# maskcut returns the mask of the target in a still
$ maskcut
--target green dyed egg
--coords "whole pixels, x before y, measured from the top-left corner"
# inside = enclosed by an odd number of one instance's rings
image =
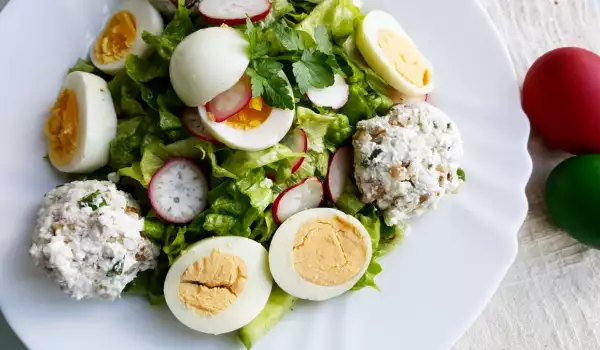
[[[552,171],[546,183],[546,197],[549,213],[553,222],[565,230],[573,237],[582,243],[600,250],[600,155],[593,154],[575,157],[565,160]]]

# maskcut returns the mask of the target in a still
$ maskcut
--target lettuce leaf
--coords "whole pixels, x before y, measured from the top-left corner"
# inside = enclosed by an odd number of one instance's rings
[[[128,76],[138,83],[145,83],[157,78],[164,77],[168,77],[168,61],[165,60],[157,54],[152,54],[147,59],[143,59],[135,55],[128,55],[125,61],[125,69]]]
[[[177,227],[173,225],[169,225],[166,230],[165,235],[165,243],[163,244],[162,251],[166,254],[170,265],[172,265],[176,259],[187,246],[185,235],[187,231],[187,227]]]
[[[315,7],[306,18],[305,18],[298,24],[297,29],[302,30],[312,35],[315,33],[315,29],[319,26],[324,26],[335,40],[342,39],[352,34],[354,30],[355,21],[361,16],[360,8],[354,5],[352,0],[325,0]]]
[[[126,176],[134,179],[138,181],[145,187],[147,187],[153,175],[164,163],[168,159],[174,157],[183,157],[195,159],[201,159],[204,153],[198,148],[202,141],[195,138],[189,138],[169,144],[165,146],[159,138],[153,137],[149,134],[144,137],[142,144],[142,152],[141,161],[135,162],[128,167],[120,168],[118,171],[121,176]]]
[[[295,9],[293,5],[287,0],[272,0],[272,8],[271,12],[273,15],[275,19],[279,19],[285,16],[290,13],[295,11]]]
[[[382,267],[378,262],[379,257],[376,253],[379,246],[381,235],[381,223],[379,218],[377,216],[374,207],[369,214],[359,214],[355,216],[363,225],[367,230],[371,238],[373,252],[373,256],[365,274],[361,278],[353,287],[352,290],[356,291],[366,287],[371,287],[379,290],[377,285],[375,282],[375,277],[382,271]]]
[[[162,220],[154,218],[146,218],[144,221],[144,228],[143,235],[147,238],[158,244],[164,243],[166,227],[165,223]]]
[[[90,61],[79,58],[75,65],[69,69],[69,73],[76,71],[78,71],[90,73],[94,73],[96,72],[96,68],[95,67]]]
[[[335,204],[338,208],[347,214],[354,216],[364,208],[365,204],[360,200],[359,196],[358,191],[355,184],[350,180],[346,185],[347,188],[345,188],[342,194]]]
[[[142,32],[142,39],[147,43],[152,46],[161,57],[166,60],[169,61],[177,45],[187,36],[195,30],[191,17],[192,12],[185,5],[185,0],[179,0],[178,10],[171,21],[167,25],[161,34],[153,34],[147,31]]]
[[[381,217],[381,212],[377,211],[372,205],[367,205],[360,213],[355,216],[363,225],[368,231],[372,241],[373,256],[365,274],[361,278],[351,289],[355,291],[367,287],[371,287],[379,290],[374,278],[383,270],[379,263],[379,259],[392,251],[402,243],[407,225],[387,226]]]
[[[297,153],[292,151],[287,147],[281,144],[277,144],[262,151],[235,151],[231,156],[227,158],[223,164],[223,168],[236,177],[240,177],[255,169],[261,168],[267,165],[278,162],[285,159],[292,159],[305,155],[302,153]]]
[[[245,237],[259,237],[263,240],[269,240],[274,231],[275,226],[270,211],[265,211],[272,203],[274,199],[274,194],[271,188],[271,181],[265,178],[265,172],[264,168],[257,168],[238,180],[228,179],[212,189],[208,194],[209,208],[189,225],[189,230],[196,235],[205,235],[209,233],[220,235],[235,235]]]
[[[297,126],[301,128],[306,132],[309,144],[308,149],[315,152],[320,153],[326,150],[333,152],[340,146],[349,140],[353,132],[348,119],[344,114],[319,114],[307,108],[301,107],[297,107]]]

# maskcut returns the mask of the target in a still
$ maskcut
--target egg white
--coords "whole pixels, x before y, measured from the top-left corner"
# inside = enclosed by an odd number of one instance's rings
[[[248,43],[235,29],[228,27],[213,27],[199,30],[185,38],[176,48],[170,62],[170,77],[174,90],[182,101],[189,107],[203,106],[218,95],[232,87],[240,80],[249,64],[249,60],[246,50]]]
[[[166,277],[164,285],[164,293],[167,304],[174,316],[182,323],[190,328],[200,332],[212,334],[220,334],[230,332],[239,329],[254,319],[263,309],[269,298],[273,282],[268,266],[268,252],[261,244],[247,238],[232,236],[222,236],[205,239],[188,248],[175,262],[171,267]],[[245,262],[247,269],[247,280],[243,291],[235,300],[231,306],[215,316],[205,316],[186,308],[177,295],[181,278],[185,270],[197,260],[210,255],[215,248],[221,253],[238,256]]]
[[[320,301],[332,298],[340,295],[352,288],[356,283],[366,272],[372,256],[372,242],[367,230],[364,227],[357,219],[338,210],[330,208],[316,208],[303,211],[294,215],[285,221],[278,229],[274,235],[270,246],[269,255],[269,265],[275,282],[285,291],[289,294],[302,299]],[[367,249],[367,256],[364,265],[358,274],[350,280],[340,285],[334,286],[324,286],[315,284],[304,279],[296,270],[294,266],[293,255],[294,240],[298,231],[304,223],[323,217],[330,217],[337,216],[341,217],[356,228],[362,236]]]
[[[147,31],[153,34],[160,34],[164,28],[164,22],[159,12],[146,0],[129,0],[124,2],[115,12],[122,11],[128,11],[134,16],[136,24],[136,38],[129,54],[133,54],[140,57],[146,57],[152,51],[152,47],[142,39],[142,32]],[[125,68],[125,64],[126,56],[118,61],[108,64],[104,64],[98,61],[94,53],[94,44],[90,50],[90,57],[93,64],[99,69],[108,74],[115,75]]]
[[[242,150],[251,151],[263,150],[280,142],[285,136],[291,128],[295,117],[295,109],[287,110],[272,108],[270,115],[262,124],[255,128],[246,130],[237,129],[230,126],[224,122],[218,123],[210,119],[204,106],[199,106],[198,109],[200,116],[212,135],[221,142],[231,148]],[[291,86],[284,73],[280,71],[280,76],[285,79],[288,84],[288,90],[291,96],[293,94]]]
[[[110,143],[116,136],[117,124],[117,117],[110,92],[106,81],[95,75],[84,72],[73,72],[68,74],[63,83],[62,88],[73,91],[76,96],[78,112],[79,136],[74,155],[70,163],[62,165],[55,164],[51,156],[50,161],[59,171],[71,173],[83,173],[92,172],[108,164]]]
[[[379,45],[379,31],[385,29],[389,30],[403,37],[407,38],[410,43],[415,44],[395,18],[383,11],[376,10],[368,13],[359,27],[357,31],[356,42],[357,46],[365,59],[372,69],[386,80],[386,82],[406,96],[415,96],[424,95],[433,91],[434,87],[433,78],[433,65],[421,54],[422,60],[429,70],[430,75],[428,84],[423,87],[418,87],[397,72],[393,64],[387,57]]]

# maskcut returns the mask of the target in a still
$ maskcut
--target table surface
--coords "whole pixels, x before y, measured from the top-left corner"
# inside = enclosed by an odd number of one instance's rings
[[[530,206],[528,217],[519,234],[520,250],[516,260],[500,288],[482,315],[453,348],[454,350],[600,350],[600,252],[589,249],[579,244],[564,233],[549,224],[544,201],[544,182],[550,170],[567,155],[547,149],[539,138],[533,133],[528,147],[534,161],[534,172],[527,189]],[[520,82],[533,61],[547,50],[562,46],[580,46],[600,53],[600,1],[594,0],[479,0],[498,28],[510,50]],[[3,349],[19,350],[24,348],[0,314],[0,343]],[[0,0],[0,9],[6,4],[7,0]]]

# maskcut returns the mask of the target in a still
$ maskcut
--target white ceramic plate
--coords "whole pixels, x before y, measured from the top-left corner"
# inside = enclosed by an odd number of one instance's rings
[[[382,291],[365,290],[322,303],[302,303],[261,341],[257,349],[389,349],[432,350],[449,348],[478,315],[494,292],[514,259],[517,249],[517,232],[526,214],[527,206],[524,189],[531,170],[531,161],[525,149],[530,127],[520,108],[517,83],[509,57],[491,23],[474,0],[367,0],[367,9],[381,8],[396,16],[435,66],[437,89],[431,101],[449,113],[461,129],[465,141],[467,182],[459,194],[443,201],[438,210],[419,220],[403,246],[383,261],[384,271],[377,280]],[[44,193],[60,182],[43,158],[46,152],[42,133],[43,125],[67,69],[86,51],[114,4],[112,0],[81,1],[73,0],[12,0],[0,15],[0,78],[0,115],[2,122],[0,129],[0,208],[2,227],[0,238],[0,306],[9,322],[26,345],[33,350],[52,349],[191,349],[242,348],[235,336],[215,337],[196,333],[179,324],[165,307],[152,308],[142,298],[128,297],[115,303],[96,301],[75,302],[63,294],[31,262],[27,255],[36,212]]]

